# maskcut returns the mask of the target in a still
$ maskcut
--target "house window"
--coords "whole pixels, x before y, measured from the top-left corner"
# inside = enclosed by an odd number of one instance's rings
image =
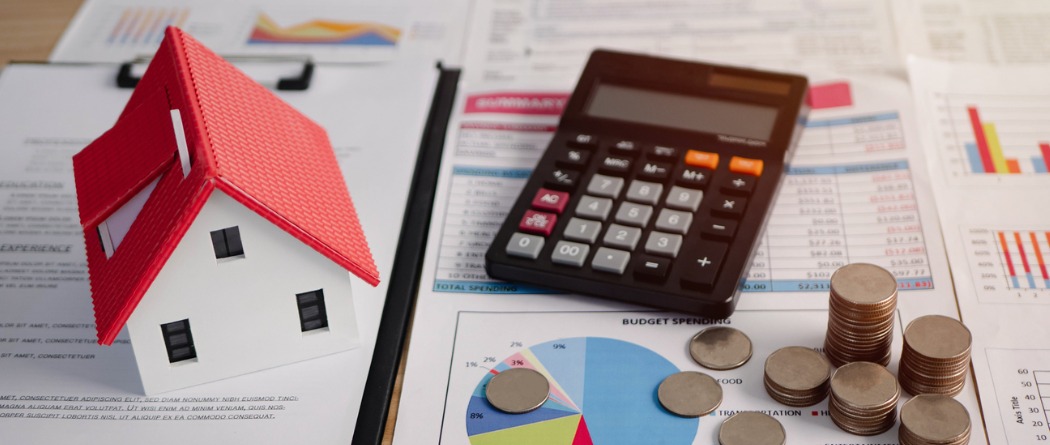
[[[219,259],[243,257],[244,253],[238,226],[234,226],[227,228],[210,232],[211,237],[216,258]]]
[[[319,289],[314,291],[297,294],[296,297],[301,324],[301,331],[306,332],[326,328],[328,324],[326,310],[324,301],[323,290]]]
[[[192,359],[197,357],[188,319],[178,321],[161,325],[162,332],[170,364]]]

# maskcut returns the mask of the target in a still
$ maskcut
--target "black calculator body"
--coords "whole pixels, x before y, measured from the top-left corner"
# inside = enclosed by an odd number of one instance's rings
[[[490,277],[716,318],[727,317],[733,312],[753,254],[789,159],[809,112],[804,103],[808,80],[800,76],[608,51],[593,51],[561,118],[556,133],[486,253],[486,269]]]

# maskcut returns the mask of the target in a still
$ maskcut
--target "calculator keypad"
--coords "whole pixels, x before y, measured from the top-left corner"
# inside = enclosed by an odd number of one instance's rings
[[[571,136],[555,156],[554,168],[536,173],[546,180],[533,197],[506,249],[507,255],[533,260],[546,256],[553,268],[588,269],[597,273],[632,277],[640,282],[664,286],[669,276],[678,276],[677,284],[684,289],[710,289],[714,284],[763,169],[763,161],[733,156],[727,161],[713,152],[580,134]]]

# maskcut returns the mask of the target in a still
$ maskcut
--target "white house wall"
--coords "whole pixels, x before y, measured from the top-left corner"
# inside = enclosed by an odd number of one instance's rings
[[[145,391],[152,394],[204,383],[346,350],[358,346],[358,332],[351,291],[351,276],[347,271],[216,189],[128,321],[127,326]],[[160,325],[184,319],[189,320],[197,358],[183,362],[169,363]],[[329,328],[303,333],[301,329],[296,294],[323,288]],[[239,227],[244,252],[244,258],[216,260],[210,232],[233,226]]]

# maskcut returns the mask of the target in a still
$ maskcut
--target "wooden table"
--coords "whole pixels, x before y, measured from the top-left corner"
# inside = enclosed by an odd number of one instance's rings
[[[83,0],[0,0],[0,69],[12,61],[46,61],[49,55],[81,4]],[[405,361],[403,356],[399,370],[382,442],[385,445],[392,443],[392,435],[403,378]]]

